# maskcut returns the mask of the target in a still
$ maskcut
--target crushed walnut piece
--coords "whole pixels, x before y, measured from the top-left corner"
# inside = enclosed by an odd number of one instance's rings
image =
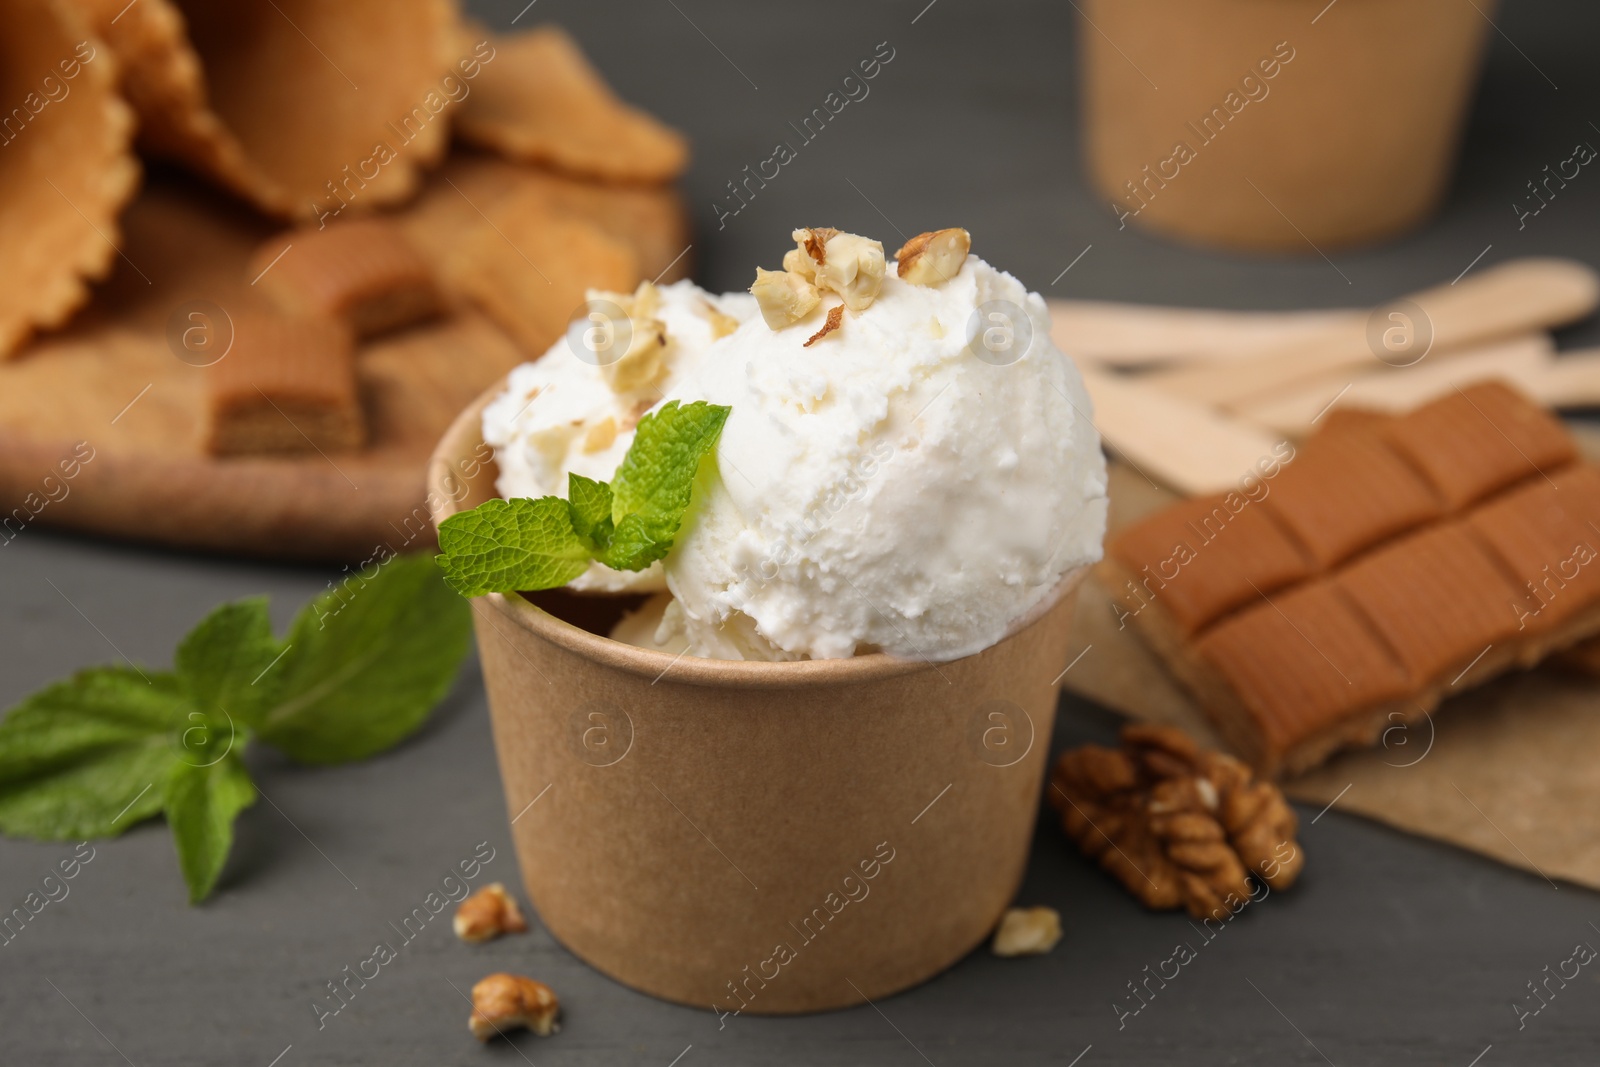
[[[710,322],[713,340],[717,340],[729,335],[736,331],[740,324],[738,319],[721,311],[718,307],[709,301],[702,299],[700,303],[700,310]]]
[[[758,267],[756,279],[749,290],[756,300],[763,318],[769,328],[779,330],[799,321],[811,313],[820,304],[820,294],[816,286],[799,274],[788,271],[768,271]]]
[[[991,945],[992,952],[997,956],[1008,957],[1045,954],[1051,951],[1060,940],[1062,931],[1059,912],[1052,908],[1041,906],[1029,908],[1011,908],[1007,910],[995,932]]]
[[[840,329],[844,307],[841,303],[828,311],[824,325],[817,331],[804,343],[802,347],[809,347],[832,332]]]
[[[596,351],[596,356],[611,356],[610,347],[620,343],[618,333],[627,344],[626,350],[612,358],[600,361],[600,372],[614,392],[624,394],[652,387],[664,375],[669,341],[665,324],[659,317],[661,293],[653,283],[643,280],[632,295],[591,289],[587,294],[589,320],[607,345],[606,352]],[[627,323],[611,322],[603,309],[606,304],[614,305],[627,317]]]
[[[971,243],[970,234],[960,227],[920,233],[907,241],[896,253],[897,275],[907,283],[925,286],[936,286],[956,276],[970,251]]]
[[[540,1036],[549,1036],[558,1030],[559,1001],[553,991],[543,983],[527,977],[505,973],[496,973],[488,976],[473,986],[471,998],[474,1008],[469,1018],[469,1028],[475,1037],[486,1042],[496,1035],[525,1027]]]
[[[496,882],[485,886],[462,901],[453,919],[453,930],[461,940],[473,943],[485,942],[506,933],[527,932],[528,926],[514,898],[510,896],[502,883]]]
[[[1275,784],[1255,779],[1248,766],[1228,755],[1200,748],[1185,732],[1169,727],[1136,725],[1123,728],[1118,750],[1090,744],[1065,752],[1054,767],[1049,795],[1069,836],[1148,907],[1160,911],[1184,906],[1194,918],[1219,918],[1238,909],[1250,895],[1250,875],[1277,891],[1293,885],[1305,860],[1295,840],[1298,819]]]

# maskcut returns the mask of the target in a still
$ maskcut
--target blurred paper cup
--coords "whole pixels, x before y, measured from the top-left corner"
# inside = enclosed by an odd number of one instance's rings
[[[1416,225],[1437,206],[1445,190],[1495,4],[1409,0],[1084,0],[1081,40],[1086,151],[1090,179],[1122,219],[1177,238],[1238,249],[1304,251],[1354,245],[1389,237]]]
[[[845,660],[769,663],[677,658],[599,637],[638,599],[551,593],[481,597],[472,602],[502,780],[524,883],[546,926],[565,946],[606,974],[649,994],[722,1013],[797,1013],[859,1004],[921,983],[949,966],[987,938],[1021,883],[1034,825],[1080,572],[1075,572],[1003,641],[977,655],[938,665],[872,654]],[[480,434],[481,411],[498,386],[460,416],[436,449],[429,470],[429,502],[435,522],[493,497],[494,465]]]

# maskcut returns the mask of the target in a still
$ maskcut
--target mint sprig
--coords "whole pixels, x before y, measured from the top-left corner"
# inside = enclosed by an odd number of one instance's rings
[[[305,606],[281,641],[273,636],[264,597],[223,604],[194,627],[177,648],[171,672],[119,667],[90,668],[27,697],[0,720],[0,832],[52,841],[114,836],[159,813],[166,816],[192,903],[211,894],[232,848],[234,820],[258,795],[242,756],[256,737],[303,763],[326,764],[361,759],[393,746],[416,730],[450,687],[471,640],[470,610],[445,584],[427,556],[411,554],[365,569]]]
[[[673,400],[639,421],[633,441],[610,484],[569,473],[568,497],[495,499],[446,519],[439,527],[440,554],[436,558],[450,586],[467,598],[494,592],[532,591],[563,586],[580,575],[596,560],[615,570],[640,571],[668,554],[680,530],[702,460],[714,450],[731,408],[700,401],[684,404]]]

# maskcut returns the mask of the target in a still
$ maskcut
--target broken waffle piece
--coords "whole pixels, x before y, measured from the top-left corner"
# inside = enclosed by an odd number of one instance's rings
[[[1144,616],[1144,608],[1159,602],[1164,619],[1180,638],[1186,638],[1223,614],[1306,577],[1312,571],[1305,552],[1269,513],[1237,492],[1184,500],[1118,533],[1106,546],[1113,601],[1122,620]]]
[[[1466,507],[1513,483],[1571,464],[1577,457],[1576,446],[1558,418],[1499,381],[1489,381],[1462,388],[1417,409],[1389,424],[1387,441],[1429,481],[1449,509]]]
[[[1406,461],[1370,433],[1325,431],[1313,448],[1302,448],[1270,483],[1264,506],[1320,569],[1330,567],[1395,534],[1439,517],[1444,508],[1432,489]]]
[[[373,219],[331,224],[324,228],[308,227],[277,235],[261,245],[247,269],[252,283],[288,315],[329,317],[343,320],[361,338],[393,330],[437,315],[444,308],[440,290],[426,262],[395,224]]]
[[[640,278],[635,250],[587,221],[555,215],[537,194],[512,195],[490,209],[491,224],[468,232],[453,251],[446,268],[449,285],[484,312],[533,359],[543,354],[562,336],[573,317],[587,312],[589,289],[630,293]]]
[[[1516,627],[1536,639],[1561,632],[1600,602],[1600,483],[1600,471],[1581,465],[1537,480],[1498,498],[1470,516],[1473,531],[1510,573],[1522,581]],[[1537,660],[1538,649],[1523,662]]]
[[[1258,770],[1273,776],[1287,758],[1298,770],[1348,742],[1350,728],[1380,730],[1390,724],[1386,715],[1416,688],[1394,654],[1335,584],[1321,579],[1295,588],[1231,616],[1206,633],[1185,656],[1183,675],[1197,693],[1229,746]],[[1366,715],[1351,718],[1351,708],[1373,709]]]
[[[687,142],[681,134],[617,98],[568,34],[556,27],[548,26],[490,40],[497,60],[484,66],[472,93],[461,103],[456,127],[463,140],[522,162],[540,163],[572,175],[612,182],[663,183],[680,176],[688,160]]]
[[[1226,918],[1252,898],[1252,878],[1276,891],[1293,885],[1305,862],[1296,840],[1297,818],[1275,785],[1255,778],[1243,763],[1225,754],[1202,749],[1186,734],[1172,727],[1130,726],[1122,729],[1120,749],[1089,744],[1063,753],[1053,770],[1049,796],[1069,837],[1153,911],[1183,907],[1195,919]]]
[[[548,985],[530,978],[501,972],[489,975],[474,985],[472,991],[473,1010],[469,1018],[469,1028],[475,1037],[486,1042],[495,1036],[525,1027],[539,1036],[549,1036],[558,1030],[559,1001]]]
[[[232,345],[218,362],[205,369],[207,395],[205,445],[210,454],[228,456],[350,450],[361,446],[365,437],[365,424],[357,387],[352,340],[348,329],[336,320],[288,317],[252,312],[234,315]]]
[[[1600,631],[1600,502],[1600,471],[1576,463],[1576,446],[1557,419],[1502,383],[1469,386],[1401,416],[1344,421],[1308,440],[1250,501],[1231,493],[1238,515],[1220,498],[1184,501],[1139,521],[1111,538],[1103,568],[1120,621],[1135,625],[1199,702],[1235,752],[1268,777],[1305,771],[1344,747],[1376,744],[1392,726],[1420,719],[1449,694],[1560,650]]]
[[[492,940],[504,934],[526,932],[528,925],[515,899],[509,895],[502,883],[496,882],[485,886],[462,901],[453,919],[453,928],[458,938],[469,943],[480,943]]]
[[[1050,952],[1060,940],[1062,933],[1060,915],[1055,909],[1040,906],[1029,908],[1010,908],[1004,914],[991,942],[991,950],[996,956],[1007,957],[1044,954]]]

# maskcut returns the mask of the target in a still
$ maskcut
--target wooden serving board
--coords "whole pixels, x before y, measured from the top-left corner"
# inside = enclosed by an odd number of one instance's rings
[[[425,548],[434,544],[423,496],[426,459],[454,416],[510,368],[530,357],[480,314],[461,303],[447,318],[366,343],[357,356],[371,442],[361,451],[277,458],[213,458],[200,448],[205,368],[179,358],[168,338],[170,322],[181,331],[184,305],[200,298],[224,308],[252,299],[246,259],[277,227],[196,184],[165,176],[152,181],[124,216],[117,270],[69,329],[40,340],[14,362],[0,362],[0,543],[38,524],[184,548],[298,559],[361,561],[381,551]],[[453,160],[399,219],[417,244],[439,261],[467,227],[493,225],[494,204],[505,191],[536,187],[559,212],[586,218],[636,248],[642,277],[653,277],[688,245],[682,203],[672,190],[610,190],[483,158]],[[681,255],[666,278],[687,273],[689,257]]]

